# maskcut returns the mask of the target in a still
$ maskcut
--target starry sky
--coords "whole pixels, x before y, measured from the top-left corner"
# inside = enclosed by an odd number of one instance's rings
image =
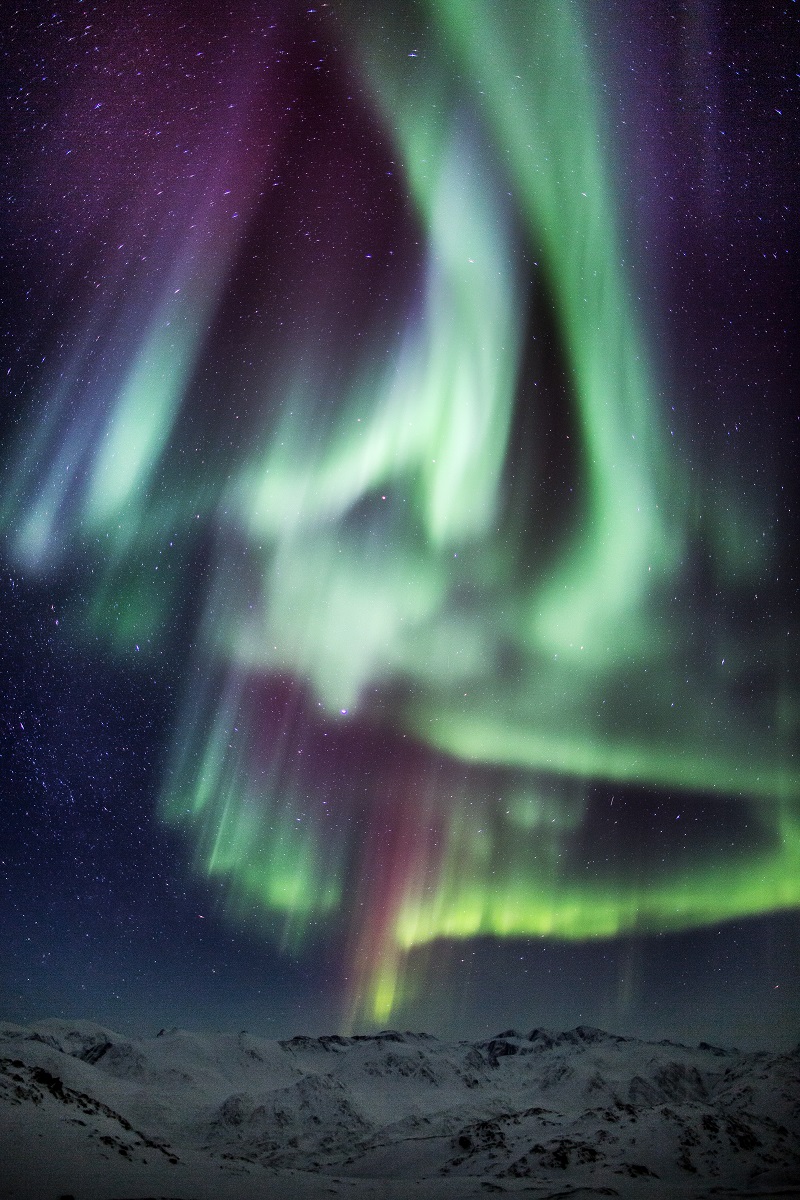
[[[767,1047],[792,1046],[800,1035],[800,787],[797,586],[797,5],[565,0],[412,0],[407,5],[341,0],[310,6],[266,0],[131,6],[68,1],[18,6],[4,28],[2,430],[2,673],[7,682],[1,753],[0,997],[6,1018],[89,1017],[137,1034],[168,1027],[241,1029],[272,1036],[399,1027],[472,1038],[510,1027],[597,1025],[619,1033]]]

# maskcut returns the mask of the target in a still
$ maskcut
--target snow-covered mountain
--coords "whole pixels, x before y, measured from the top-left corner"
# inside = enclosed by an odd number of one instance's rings
[[[582,1026],[565,1033],[508,1031],[484,1042],[446,1042],[424,1034],[385,1032],[374,1036],[297,1038],[279,1043],[250,1036],[163,1031],[153,1039],[131,1040],[93,1023],[49,1020],[29,1027],[0,1024],[0,1198],[100,1200],[162,1196],[188,1200],[269,1197],[275,1200],[334,1196],[460,1200],[491,1194],[536,1197],[663,1197],[800,1196],[800,1049],[782,1055],[625,1039]]]

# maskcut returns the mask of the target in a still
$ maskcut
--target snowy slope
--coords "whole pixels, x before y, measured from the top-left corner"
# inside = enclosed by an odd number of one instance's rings
[[[483,1043],[444,1042],[425,1034],[387,1032],[371,1037],[297,1038],[278,1043],[249,1036],[164,1031],[154,1039],[132,1040],[92,1023],[52,1020],[25,1027],[0,1024],[0,1197],[126,1198],[156,1196],[193,1198],[353,1196],[466,1198],[485,1195],[677,1197],[800,1196],[800,1051],[775,1055],[637,1041],[582,1027],[566,1033],[509,1031]]]

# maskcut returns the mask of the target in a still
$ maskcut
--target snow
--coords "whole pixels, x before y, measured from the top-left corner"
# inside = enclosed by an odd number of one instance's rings
[[[242,1034],[196,1034],[175,1030],[137,1041],[88,1021],[47,1020],[27,1027],[0,1023],[0,1200],[71,1196],[83,1200],[163,1196],[193,1200],[268,1197],[290,1200],[329,1195],[467,1200],[486,1195],[663,1197],[800,1196],[800,1050],[776,1055],[622,1038],[582,1026],[569,1032],[509,1030],[481,1043],[441,1041],[429,1035],[389,1031],[372,1037],[295,1038],[281,1043]]]

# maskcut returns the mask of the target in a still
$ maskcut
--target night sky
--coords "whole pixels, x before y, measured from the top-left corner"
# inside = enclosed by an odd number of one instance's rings
[[[139,1035],[170,1026],[287,1035],[400,1027],[459,1037],[587,1023],[628,1034],[775,1048],[800,1039],[800,677],[798,673],[798,4],[622,0],[336,0],[313,7],[265,0],[139,5],[66,3],[13,5],[3,33],[2,620],[0,1015],[87,1017]]]

